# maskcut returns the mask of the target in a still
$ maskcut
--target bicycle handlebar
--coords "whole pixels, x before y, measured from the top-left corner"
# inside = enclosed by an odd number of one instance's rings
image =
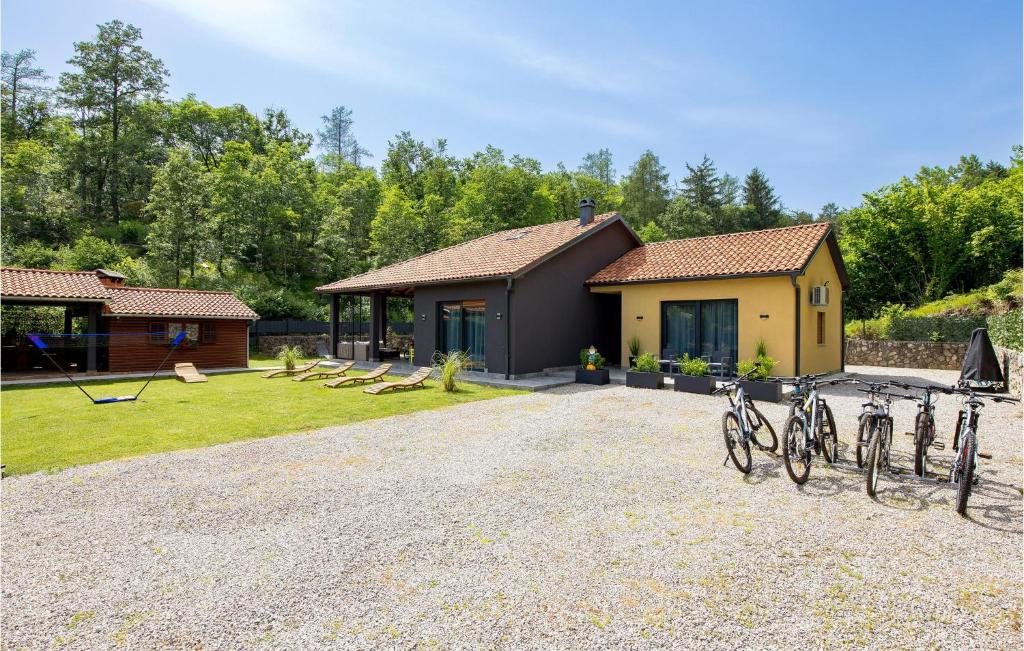
[[[901,394],[889,391],[880,391],[873,389],[866,389],[858,388],[857,390],[865,393],[883,395],[889,398],[894,398],[892,397],[914,401],[918,401],[920,398],[916,396],[912,396],[904,394]]]

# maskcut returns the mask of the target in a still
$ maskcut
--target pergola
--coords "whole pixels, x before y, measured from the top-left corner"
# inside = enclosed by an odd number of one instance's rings
[[[342,334],[340,325],[342,316],[341,301],[342,297],[348,297],[362,301],[368,298],[370,315],[368,351],[367,357],[368,361],[381,361],[381,345],[385,340],[388,326],[387,299],[391,297],[411,299],[413,295],[413,287],[394,287],[385,289],[366,291],[342,290],[321,290],[330,296],[330,352],[333,357],[339,357],[338,352]],[[352,321],[357,322],[354,300],[351,306],[353,316]],[[355,357],[355,349],[353,344],[353,357]]]

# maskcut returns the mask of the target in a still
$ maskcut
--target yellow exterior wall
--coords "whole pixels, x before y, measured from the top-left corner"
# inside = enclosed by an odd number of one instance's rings
[[[639,337],[642,351],[661,355],[661,302],[666,301],[736,299],[738,303],[738,355],[741,360],[754,358],[757,341],[763,337],[769,355],[779,361],[772,373],[779,375],[792,375],[796,373],[796,320],[795,291],[790,276],[761,277],[601,286],[591,287],[592,292],[621,294],[622,368],[628,366],[629,340],[635,335]],[[816,373],[839,370],[842,366],[841,355],[842,340],[841,311],[842,288],[827,246],[823,245],[812,258],[803,275],[796,278],[801,290],[800,320],[801,324],[800,373]],[[810,287],[823,284],[829,280],[829,305],[823,309],[810,305]],[[817,311],[825,311],[825,345],[816,343]]]
[[[621,293],[622,343],[622,366],[627,367],[629,353],[628,342],[635,335],[640,338],[641,352],[651,352],[660,357],[661,347],[661,301],[732,299],[738,300],[738,355],[740,360],[754,357],[757,340],[763,338],[767,346],[768,354],[780,362],[772,373],[785,375],[795,373],[795,292],[789,276],[774,276],[761,278],[742,278],[700,281],[667,282],[593,287],[594,292]],[[768,319],[761,319],[760,314],[768,314]]]
[[[842,288],[831,256],[827,246],[823,244],[807,266],[804,274],[796,279],[801,288],[801,373],[818,373],[839,370],[842,365],[842,316],[841,312]],[[826,307],[812,306],[810,302],[811,287],[825,285],[828,281],[829,303]],[[817,312],[825,312],[825,345],[817,344]]]

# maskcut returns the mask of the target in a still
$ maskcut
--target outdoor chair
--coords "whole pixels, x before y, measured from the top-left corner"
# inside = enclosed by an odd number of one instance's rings
[[[667,370],[668,373],[672,373],[675,366],[678,371],[679,367],[677,353],[674,348],[667,348],[662,351],[662,357],[659,361],[660,366]]]
[[[379,384],[375,384],[364,389],[364,393],[373,394],[379,394],[389,390],[406,389],[418,386],[422,388],[426,385],[422,384],[431,374],[433,368],[427,367],[421,367],[405,378],[394,382],[383,382]]]
[[[179,381],[187,383],[199,383],[208,381],[207,376],[199,373],[193,363],[176,363],[174,369],[176,377]]]
[[[701,357],[709,362],[709,370],[712,375],[723,377],[732,377],[732,357],[720,351],[717,351],[708,356]]]
[[[300,382],[310,379],[324,379],[341,377],[356,364],[354,361],[349,361],[333,368],[315,368],[300,374],[292,378],[293,381]]]
[[[348,376],[335,379],[325,383],[324,386],[330,388],[336,388],[349,383],[356,384],[364,384],[370,382],[374,382],[383,381],[383,376],[394,366],[390,363],[386,363],[380,365],[368,373],[361,376]]]
[[[326,359],[331,357],[330,353],[327,346],[327,342],[321,339],[317,339],[316,344],[316,354],[318,357]]]
[[[315,360],[302,366],[298,366],[293,369],[289,369],[285,368],[273,370],[266,373],[261,376],[262,378],[266,379],[283,376],[290,376],[305,373],[312,370],[319,364],[319,360]]]

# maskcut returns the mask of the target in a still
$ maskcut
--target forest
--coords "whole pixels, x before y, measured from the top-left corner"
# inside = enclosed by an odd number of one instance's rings
[[[302,132],[279,106],[255,112],[242,105],[214,106],[195,96],[167,98],[168,71],[160,59],[143,47],[140,29],[116,20],[99,26],[94,40],[76,43],[68,71],[54,78],[37,65],[35,51],[2,52],[2,182],[0,243],[3,265],[61,269],[109,268],[125,274],[132,285],[233,290],[265,318],[325,318],[325,307],[312,290],[314,286],[499,230],[574,218],[579,198],[594,197],[599,212],[620,211],[646,242],[829,220],[835,223],[853,285],[847,311],[850,318],[870,318],[891,302],[910,306],[998,282],[1006,270],[1021,266],[1022,163],[1020,145],[1009,142],[1006,164],[966,155],[948,167],[925,167],[913,176],[865,193],[861,205],[844,209],[830,202],[816,214],[786,209],[765,172],[756,167],[740,177],[719,171],[708,155],[680,170],[675,182],[654,152],[648,150],[620,174],[608,149],[583,154],[578,165],[544,170],[538,160],[488,146],[462,159],[451,154],[444,139],[422,140],[398,130],[378,162],[357,140],[354,113],[346,106],[327,107],[316,133]]]

